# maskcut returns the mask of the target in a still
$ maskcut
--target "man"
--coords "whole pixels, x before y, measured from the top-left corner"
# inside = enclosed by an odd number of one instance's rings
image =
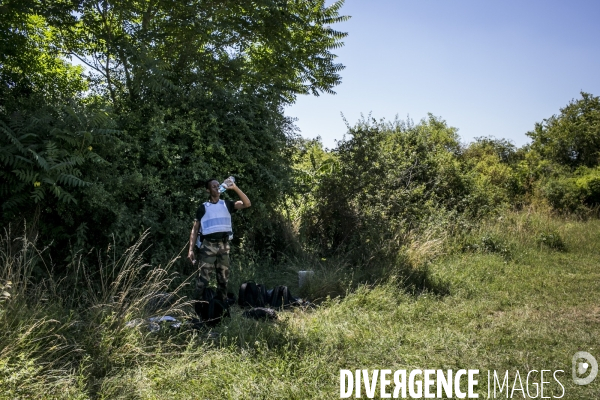
[[[232,233],[231,214],[237,210],[250,207],[251,203],[247,196],[239,189],[235,183],[231,182],[227,189],[235,191],[241,200],[235,201],[220,199],[219,182],[214,179],[210,179],[205,183],[206,190],[210,196],[209,201],[201,204],[197,211],[190,238],[188,258],[194,265],[196,261],[194,248],[199,230],[201,231],[201,246],[199,250],[199,270],[196,279],[196,300],[201,300],[205,289],[209,283],[211,271],[216,269],[217,285],[217,297],[225,301],[227,297],[227,287],[229,272],[229,238]]]

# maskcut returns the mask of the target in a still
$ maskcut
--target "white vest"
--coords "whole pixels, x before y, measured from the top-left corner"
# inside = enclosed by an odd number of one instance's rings
[[[219,232],[226,232],[231,233],[232,229],[231,216],[224,200],[219,200],[218,203],[204,202],[205,209],[205,213],[201,220],[201,229],[202,235],[206,235]]]

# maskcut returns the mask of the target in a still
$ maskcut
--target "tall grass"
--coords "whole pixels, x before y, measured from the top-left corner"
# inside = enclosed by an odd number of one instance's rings
[[[11,296],[0,304],[0,391],[8,397],[241,399],[252,398],[318,399],[339,397],[339,369],[480,368],[480,395],[487,393],[485,371],[560,369],[567,372],[561,378],[568,399],[594,399],[600,396],[598,383],[578,388],[570,380],[571,356],[581,349],[600,356],[597,338],[600,334],[600,305],[593,295],[600,289],[597,266],[600,249],[600,221],[558,219],[541,213],[509,213],[445,236],[434,230],[413,231],[398,240],[398,259],[387,267],[388,277],[365,284],[356,278],[360,272],[342,259],[301,258],[287,260],[285,265],[270,265],[250,276],[259,279],[292,279],[298,269],[313,269],[317,275],[304,294],[322,299],[317,308],[300,308],[281,313],[274,323],[244,319],[236,307],[230,318],[211,331],[161,329],[152,333],[144,323],[132,328],[126,324],[153,315],[153,299],[162,298],[156,294],[172,290],[179,296],[163,312],[183,318],[191,312],[185,294],[185,279],[169,272],[169,265],[156,269],[141,263],[142,238],[120,257],[102,252],[96,273],[104,276],[92,276],[90,265],[73,268],[80,273],[77,309],[60,289],[60,282],[29,282],[24,277],[43,254],[23,238],[2,241],[2,262],[13,266],[2,269],[2,282],[11,281]],[[550,235],[564,244],[559,248],[539,240]],[[416,277],[424,278],[428,284],[415,291]],[[8,243],[21,245],[19,253],[8,253]],[[551,387],[546,395],[561,395],[558,387]]]
[[[164,267],[153,268],[142,262],[144,235],[119,257],[109,250],[98,255],[98,264],[92,267],[82,264],[81,257],[73,265],[74,275],[68,281],[77,284],[69,290],[62,287],[63,281],[55,281],[50,266],[44,264],[44,250],[39,249],[24,235],[15,238],[8,228],[0,239],[0,278],[4,293],[0,307],[0,392],[9,397],[43,397],[47,396],[74,397],[87,397],[87,393],[94,393],[101,389],[101,377],[112,374],[114,370],[135,365],[158,349],[178,349],[181,344],[169,339],[164,343],[147,335],[148,329],[130,327],[132,321],[146,321],[147,317],[158,312],[185,318],[192,308],[186,298],[177,296],[185,282],[174,289],[172,283],[177,276],[169,271],[175,259]],[[49,272],[46,279],[34,283],[31,278],[33,268],[39,268],[41,263]],[[170,290],[171,295],[165,303],[164,293]]]
[[[10,397],[18,397],[26,394],[33,395],[60,391],[68,393],[77,383],[77,374],[73,371],[75,367],[71,361],[80,348],[70,343],[64,332],[72,327],[72,321],[60,322],[56,317],[56,306],[48,297],[48,286],[46,281],[34,286],[30,282],[32,270],[43,261],[42,253],[28,240],[26,234],[13,240],[9,227],[0,239],[0,282],[4,287],[4,295],[0,307],[0,391]],[[36,388],[32,393],[31,388]]]

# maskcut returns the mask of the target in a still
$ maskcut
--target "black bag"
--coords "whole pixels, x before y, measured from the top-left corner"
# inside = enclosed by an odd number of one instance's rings
[[[284,307],[289,306],[297,302],[297,300],[291,294],[287,286],[276,286],[272,291],[272,293],[269,299],[269,303],[271,307],[276,308]]]
[[[258,284],[252,281],[241,283],[239,291],[238,299],[238,303],[240,307],[264,307],[266,295],[264,285]]]
[[[243,317],[259,320],[273,320],[277,319],[277,314],[274,309],[260,307],[256,307],[249,310],[243,312]]]
[[[234,294],[230,292],[227,293],[227,298],[226,302],[229,307],[232,306],[236,304],[237,300]]]
[[[211,288],[205,288],[204,291],[202,300],[195,303],[195,311],[201,318],[203,323],[208,326],[216,326],[221,322],[222,318],[230,316],[229,306],[227,303],[216,297],[215,291]]]

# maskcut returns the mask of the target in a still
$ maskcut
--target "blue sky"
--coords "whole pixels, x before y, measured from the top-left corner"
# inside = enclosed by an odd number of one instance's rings
[[[347,131],[341,112],[352,126],[362,114],[377,118],[393,119],[397,115],[403,120],[408,116],[416,122],[431,113],[444,119],[449,125],[457,128],[463,142],[470,142],[474,137],[487,136],[508,139],[520,147],[529,141],[526,132],[532,130],[535,123],[556,114],[582,91],[600,96],[600,0],[543,1],[427,0],[347,0],[340,13],[353,17],[349,21],[334,25],[335,29],[348,32],[344,47],[335,51],[339,61],[347,67],[341,72],[342,83],[335,88],[337,95],[300,96],[295,104],[286,109],[286,115],[297,118],[296,124],[305,138],[321,137],[325,147],[333,148]]]

